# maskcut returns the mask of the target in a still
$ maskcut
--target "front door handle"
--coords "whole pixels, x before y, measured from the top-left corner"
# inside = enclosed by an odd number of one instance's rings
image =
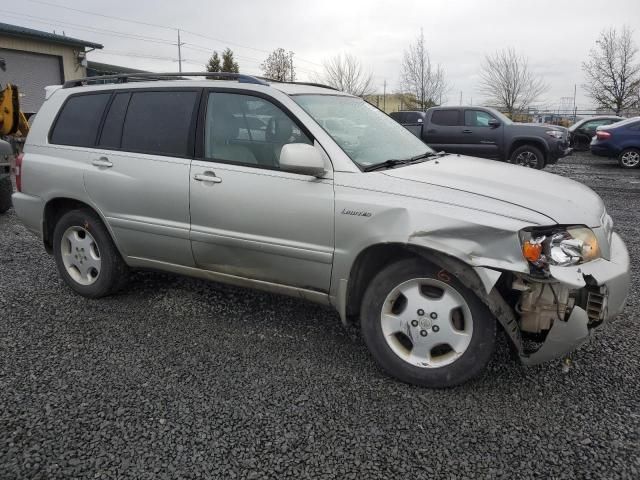
[[[200,181],[212,183],[221,183],[222,179],[216,176],[214,172],[210,171],[205,171],[204,173],[200,174],[195,174],[193,178],[197,181]]]
[[[113,163],[106,157],[103,156],[92,160],[91,164],[97,167],[109,168],[113,166]]]
[[[473,133],[472,130],[466,129],[462,131],[462,133],[469,134]]]

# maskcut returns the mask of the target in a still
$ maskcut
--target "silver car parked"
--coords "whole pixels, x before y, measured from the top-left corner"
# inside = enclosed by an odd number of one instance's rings
[[[599,196],[583,185],[556,175],[491,161],[434,152],[395,121],[361,99],[318,85],[268,82],[244,75],[220,74],[216,80],[139,74],[69,82],[62,87],[50,87],[27,140],[24,154],[17,162],[15,210],[26,226],[41,236],[46,249],[53,253],[62,279],[78,294],[93,298],[105,296],[121,287],[130,269],[156,269],[291,295],[334,306],[344,323],[359,322],[363,337],[375,360],[390,374],[403,381],[431,387],[452,386],[481,373],[493,351],[497,327],[504,328],[523,362],[529,365],[565,355],[587,339],[591,330],[622,311],[629,288],[629,257]]]

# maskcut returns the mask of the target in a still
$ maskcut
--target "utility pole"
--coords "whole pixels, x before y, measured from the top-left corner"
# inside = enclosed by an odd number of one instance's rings
[[[462,91],[460,91],[460,96],[459,105],[462,105]]]
[[[293,82],[294,80],[294,75],[293,56],[293,51],[290,51],[289,53],[290,67],[290,81]]]
[[[180,32],[179,28],[178,30],[177,28],[177,32],[178,44],[177,42],[178,50],[178,55],[179,73],[183,72],[182,71],[182,64],[181,47],[184,43],[181,43]]]
[[[576,121],[576,116],[577,112],[576,105],[576,94],[577,86],[578,85],[574,84],[574,89],[573,104],[574,116],[573,120],[575,124]]]
[[[386,87],[387,83],[385,78],[383,85],[383,111],[387,112],[386,111]]]

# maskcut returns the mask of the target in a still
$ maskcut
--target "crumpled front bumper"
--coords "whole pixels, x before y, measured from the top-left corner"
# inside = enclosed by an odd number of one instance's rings
[[[608,320],[621,313],[624,308],[629,291],[630,281],[630,260],[625,244],[617,234],[613,232],[610,245],[610,260],[600,259],[584,264],[571,267],[550,267],[550,272],[553,277],[573,290],[578,290],[587,286],[587,278],[593,282],[605,292],[605,304],[604,321]],[[567,321],[555,321],[542,345],[536,352],[529,354],[521,354],[521,359],[523,363],[531,365],[541,363],[568,354],[587,340],[591,331],[587,312],[579,306],[574,306]]]

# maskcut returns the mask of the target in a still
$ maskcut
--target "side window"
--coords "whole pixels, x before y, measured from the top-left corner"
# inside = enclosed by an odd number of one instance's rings
[[[640,122],[632,124],[629,127],[630,130],[636,131],[640,131]]]
[[[210,93],[207,102],[204,138],[204,157],[209,160],[215,160],[232,163],[258,166],[268,168],[278,168],[281,149],[286,143],[301,143],[312,144],[311,140],[292,120],[287,114],[270,102],[261,98],[247,95],[227,93]]]
[[[432,112],[431,121],[433,124],[445,126],[455,126],[460,125],[460,119],[459,110],[436,110]]]
[[[465,110],[465,126],[482,127],[489,127],[489,121],[493,119],[494,117],[488,113],[483,111],[477,110]]]
[[[127,151],[178,157],[185,157],[191,155],[188,150],[189,140],[192,134],[191,124],[198,94],[196,91],[143,91],[132,93],[123,127],[121,148]]]
[[[118,149],[120,146],[125,116],[130,97],[130,93],[117,93],[114,98],[110,106],[104,122],[100,139],[98,145],[103,148],[108,149]]]
[[[64,104],[55,124],[50,136],[50,143],[55,144],[86,147],[93,147],[95,144],[99,126],[106,105],[111,95],[110,93],[80,95],[69,97]]]
[[[606,125],[610,122],[607,120],[593,120],[588,122],[583,125],[582,129],[586,131],[595,131],[597,127],[602,125]]]

